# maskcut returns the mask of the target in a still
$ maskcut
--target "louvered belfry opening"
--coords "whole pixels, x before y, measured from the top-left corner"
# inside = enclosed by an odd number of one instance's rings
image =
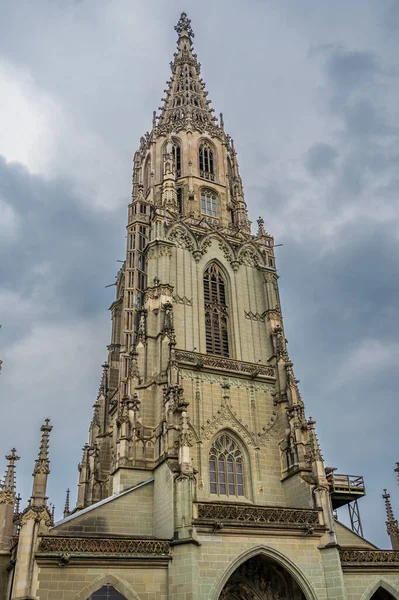
[[[216,263],[212,263],[206,270],[204,274],[204,290],[205,312],[206,344],[206,350],[208,354],[214,354],[229,357],[228,330],[228,311],[226,303],[226,288],[223,276]]]

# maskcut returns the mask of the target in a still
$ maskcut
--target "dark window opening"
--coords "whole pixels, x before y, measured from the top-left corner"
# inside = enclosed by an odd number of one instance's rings
[[[175,164],[176,174],[177,178],[181,176],[181,149],[179,145],[175,144],[173,146],[173,153]]]
[[[182,192],[183,192],[182,188],[178,188],[177,191],[177,206],[179,214],[183,214],[183,200],[182,196],[183,196]]]

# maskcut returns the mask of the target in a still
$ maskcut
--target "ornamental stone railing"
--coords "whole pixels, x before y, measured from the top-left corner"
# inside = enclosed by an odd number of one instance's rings
[[[389,550],[379,550],[351,548],[352,549],[340,549],[340,556],[342,567],[373,567],[380,568],[399,567],[399,551]]]
[[[38,553],[48,554],[51,553],[64,553],[69,555],[84,554],[92,554],[111,555],[118,554],[161,557],[170,555],[170,547],[168,542],[163,540],[149,540],[101,538],[91,538],[63,537],[47,536],[41,538],[38,549]]]
[[[206,368],[221,371],[228,371],[242,374],[254,378],[260,378],[275,379],[275,371],[274,367],[236,360],[220,356],[216,356],[203,354],[181,350],[175,350],[175,358],[177,362],[188,365],[198,369]]]
[[[287,529],[305,529],[309,534],[315,529],[325,530],[325,528],[320,521],[321,510],[317,509],[305,509],[240,505],[226,504],[204,503],[198,503],[196,506],[196,523],[204,525],[211,525],[215,529],[219,529],[223,526],[252,527]]]

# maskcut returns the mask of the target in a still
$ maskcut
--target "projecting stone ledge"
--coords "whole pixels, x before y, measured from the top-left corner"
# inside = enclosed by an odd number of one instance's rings
[[[221,357],[180,350],[175,350],[175,360],[182,365],[189,365],[197,369],[207,369],[215,371],[227,371],[236,373],[253,378],[262,379],[275,379],[276,376],[274,367],[236,360],[220,356]]]
[[[309,535],[316,532],[322,534],[325,530],[325,526],[321,523],[322,515],[321,510],[317,509],[307,509],[260,506],[248,505],[205,503],[199,503],[195,505],[195,522],[196,526],[210,527],[214,530],[225,528],[250,528],[299,530]]]

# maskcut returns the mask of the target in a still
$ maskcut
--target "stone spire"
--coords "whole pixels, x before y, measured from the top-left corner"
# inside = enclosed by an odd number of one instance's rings
[[[386,512],[387,516],[386,524],[387,532],[390,538],[393,551],[394,550],[399,550],[399,529],[398,520],[395,519],[390,500],[390,494],[388,494],[386,489],[384,489],[384,493],[382,496],[385,501]]]
[[[32,495],[30,501],[30,506],[46,506],[46,495],[47,479],[50,472],[49,466],[50,462],[48,457],[49,445],[49,435],[53,427],[49,423],[49,419],[46,419],[41,428],[42,436],[39,452],[38,459],[36,460],[33,475],[33,482]]]
[[[15,448],[12,448],[10,455],[5,456],[8,463],[5,477],[0,489],[0,550],[8,550],[10,546],[11,538],[13,534],[14,524],[14,506],[16,501],[15,490],[15,462],[20,459],[16,454]]]
[[[63,515],[64,517],[65,518],[69,516],[70,512],[70,489],[68,488],[66,492],[66,497]]]
[[[174,55],[174,60],[170,63],[172,75],[168,83],[168,88],[164,90],[166,95],[162,100],[165,104],[160,108],[159,125],[173,124],[176,129],[190,121],[201,124],[203,128],[217,120],[213,115],[213,110],[210,106],[210,102],[207,98],[208,93],[205,89],[205,84],[200,77],[200,64],[197,60],[197,56],[193,51],[192,39],[194,38],[191,22],[183,11],[175,29],[178,35],[177,50]]]
[[[16,449],[12,447],[11,453],[5,457],[8,462],[8,464],[5,477],[0,489],[0,503],[7,502],[6,498],[10,498],[10,502],[11,500],[13,505],[15,501],[15,462],[21,458],[16,455]]]

